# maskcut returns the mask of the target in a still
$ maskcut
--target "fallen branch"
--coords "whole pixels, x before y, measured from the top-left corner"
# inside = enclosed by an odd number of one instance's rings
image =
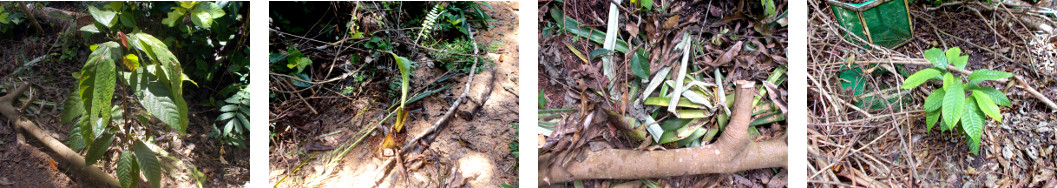
[[[120,187],[119,182],[112,176],[104,172],[95,166],[90,166],[86,165],[85,159],[76,152],[72,150],[61,142],[48,135],[33,122],[21,116],[13,105],[13,101],[20,95],[29,89],[29,84],[24,84],[6,95],[0,98],[0,112],[4,117],[10,121],[19,129],[28,133],[42,142],[47,147],[57,154],[60,160],[68,161],[70,165],[66,170],[80,172],[90,179],[99,183],[112,187]]]
[[[1038,99],[1049,107],[1054,110],[1057,110],[1057,106],[1054,102],[1044,95],[1028,85],[1028,83],[1018,76],[1014,76],[1015,79],[1020,82],[1020,85],[1033,96]]]
[[[732,173],[746,170],[777,167],[786,167],[787,145],[784,139],[778,139],[759,142],[754,142],[748,132],[748,127],[751,122],[752,105],[754,84],[750,81],[739,81],[735,99],[733,115],[727,129],[715,143],[705,146],[655,151],[641,151],[610,149],[605,149],[594,151],[585,151],[582,158],[570,162],[564,166],[548,166],[552,154],[541,155],[538,161],[540,166],[538,183],[541,185],[588,179],[632,179],[677,176],[692,174],[721,173]]]

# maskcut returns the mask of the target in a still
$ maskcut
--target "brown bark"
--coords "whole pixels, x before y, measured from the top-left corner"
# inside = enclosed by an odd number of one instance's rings
[[[748,126],[751,122],[753,92],[754,84],[750,81],[738,81],[738,85],[732,118],[728,126],[716,143],[699,147],[684,148],[659,151],[642,151],[607,149],[595,151],[586,151],[582,160],[575,160],[564,166],[548,166],[550,154],[541,156],[538,162],[539,166],[539,181],[540,185],[588,179],[631,179],[665,177],[695,174],[718,173],[732,173],[746,170],[776,167],[785,167],[787,159],[787,143],[782,139],[759,142],[753,142],[747,130]]]
[[[29,84],[25,84],[16,89],[4,96],[0,98],[0,112],[4,117],[12,122],[19,129],[31,135],[42,142],[45,146],[54,151],[59,159],[67,162],[71,165],[65,169],[68,170],[81,173],[93,181],[100,183],[99,185],[106,185],[110,187],[120,187],[119,181],[95,166],[90,166],[86,165],[85,159],[65,145],[61,142],[48,135],[33,122],[21,116],[12,103],[15,99],[29,88]]]
[[[27,17],[30,22],[34,27],[38,34],[43,34],[44,31],[33,14],[31,14],[25,2],[18,2],[19,6],[21,7],[22,11]]]

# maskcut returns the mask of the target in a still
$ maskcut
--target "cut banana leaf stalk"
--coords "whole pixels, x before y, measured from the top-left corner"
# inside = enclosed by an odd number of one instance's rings
[[[648,131],[651,135],[654,140],[655,143],[659,142],[662,135],[663,135],[664,131],[660,125],[651,116],[645,116],[643,123],[648,126],[646,126]]]
[[[706,134],[710,132],[709,129],[702,127],[698,127],[692,134],[676,143],[681,146],[686,146],[691,145],[691,143],[695,141],[699,141],[701,137],[705,136]]]
[[[664,81],[665,76],[668,75],[668,74],[671,69],[671,67],[669,67],[665,66],[660,69],[654,76],[650,81],[643,93],[642,97],[639,98],[640,101],[645,99],[652,95],[653,91],[659,87],[660,86],[661,86]],[[662,94],[663,96],[663,92],[662,90]]]
[[[689,119],[702,118],[710,117],[713,114],[709,111],[700,109],[694,109],[690,110],[676,110],[676,115],[677,117]]]
[[[670,105],[668,102],[672,99],[669,97],[650,97],[645,100],[643,104],[645,105],[658,106],[664,106],[666,107]],[[686,98],[681,98],[677,104],[678,107],[696,108],[700,109],[704,109],[704,105],[697,104],[693,102]]]
[[[781,77],[783,76],[785,72],[785,68],[781,67],[777,67],[768,78],[767,81],[775,84],[776,85],[781,85],[782,83],[783,82],[779,82]],[[756,106],[759,101],[765,96],[767,95],[767,91],[765,87],[760,87],[759,91],[759,95],[756,96],[753,101],[753,106]],[[783,80],[780,81],[784,81],[784,78]]]
[[[605,43],[605,33],[588,27],[580,27],[582,24],[575,20],[564,15],[563,14],[561,9],[557,8],[551,8],[550,15],[551,13],[552,18],[558,22],[558,26],[563,29],[578,36],[587,38],[592,41],[601,44]],[[627,42],[617,39],[615,42],[614,50],[624,53],[628,53],[629,50]]]
[[[780,112],[775,112],[767,114],[757,117],[754,121],[750,123],[750,126],[754,126],[767,124],[785,120],[786,119],[786,115]]]
[[[683,53],[682,60],[680,64],[680,68],[677,70],[678,75],[676,76],[673,94],[682,94],[684,78],[686,77],[687,71],[688,62],[690,54],[690,35],[688,31],[684,31],[683,40],[679,46]],[[667,109],[670,112],[676,113],[676,116],[682,118],[691,118],[689,117],[683,117],[676,109],[678,101],[680,97],[677,95],[671,98],[670,104]]]
[[[619,25],[619,20],[620,16],[618,7],[617,6],[620,2],[620,0],[616,0],[614,4],[610,3],[609,10],[606,34],[604,39],[603,48],[607,50],[612,50],[614,49],[617,37]],[[616,77],[616,67],[611,56],[602,56],[603,64],[603,72],[604,76],[609,78],[614,81]],[[614,82],[610,82],[609,86],[611,94],[615,94],[613,87]]]
[[[646,139],[647,132],[646,127],[639,123],[635,118],[627,116],[622,115],[612,111],[606,110],[607,114],[611,117],[611,121],[614,116],[622,122],[627,126],[628,130],[624,130],[624,133],[637,141],[642,141]]]

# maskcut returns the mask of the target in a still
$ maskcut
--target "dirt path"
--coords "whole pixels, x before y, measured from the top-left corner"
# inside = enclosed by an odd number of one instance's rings
[[[483,52],[490,46],[496,47],[481,58],[491,59],[495,64],[480,67],[467,94],[472,102],[464,103],[446,125],[439,129],[428,148],[419,154],[404,155],[404,159],[423,159],[419,169],[409,169],[410,177],[396,167],[380,182],[379,187],[434,187],[441,183],[447,183],[453,169],[460,169],[456,172],[465,178],[466,185],[474,187],[499,187],[503,184],[517,184],[517,169],[512,167],[516,161],[508,149],[509,142],[515,141],[513,123],[517,122],[517,103],[518,55],[518,37],[517,2],[487,2],[493,9],[485,7],[486,13],[494,17],[493,27],[488,30],[477,29],[475,39]],[[308,180],[287,179],[281,186],[338,187],[369,187],[374,185],[382,164],[387,158],[380,156],[377,149],[384,135],[376,131],[364,141],[351,150],[334,168],[330,176],[320,177],[325,169],[322,160],[314,159],[301,167],[303,172],[293,173],[294,177],[302,174]],[[319,122],[321,127],[316,134],[336,133],[319,137],[311,136],[316,145],[334,146],[354,137],[355,133],[385,116],[385,106],[361,98],[352,101],[343,99],[330,100],[332,104],[316,104],[316,106],[333,106],[322,111],[308,122]],[[397,140],[405,141],[421,134],[443,115],[464,88],[466,77],[459,75],[451,88],[426,98],[408,107],[411,112],[404,133],[398,134]],[[295,155],[297,146],[279,144],[273,147],[272,156],[270,182],[274,183],[286,174],[303,160],[306,155]],[[411,85],[425,83],[444,74],[436,69],[419,68],[414,71],[416,75]],[[361,119],[352,117],[365,106],[369,107]],[[314,143],[302,143],[303,147]],[[325,155],[321,151],[317,156]],[[410,167],[413,163],[405,163]],[[317,179],[321,181],[308,182]]]

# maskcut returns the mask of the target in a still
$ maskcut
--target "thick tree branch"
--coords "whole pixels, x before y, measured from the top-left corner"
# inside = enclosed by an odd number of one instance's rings
[[[786,166],[787,144],[783,139],[772,140],[761,142],[753,142],[747,131],[748,126],[751,122],[753,92],[754,84],[750,81],[739,81],[734,106],[733,116],[726,130],[716,143],[698,147],[684,148],[659,151],[640,151],[609,149],[604,149],[596,151],[586,151],[582,160],[574,160],[564,167],[554,166],[548,166],[550,154],[541,156],[539,160],[539,181],[540,185],[587,179],[631,179],[665,177],[693,174],[720,173],[732,173],[746,170]]]
[[[24,84],[15,90],[0,98],[0,112],[4,117],[12,122],[17,127],[41,141],[43,144],[56,153],[61,160],[67,161],[70,165],[67,170],[78,172],[83,174],[90,179],[103,185],[111,187],[120,187],[119,182],[112,176],[104,172],[95,166],[90,166],[86,165],[85,159],[76,152],[72,150],[61,142],[48,135],[33,122],[21,116],[13,105],[18,96],[25,92],[29,88],[29,84]]]

